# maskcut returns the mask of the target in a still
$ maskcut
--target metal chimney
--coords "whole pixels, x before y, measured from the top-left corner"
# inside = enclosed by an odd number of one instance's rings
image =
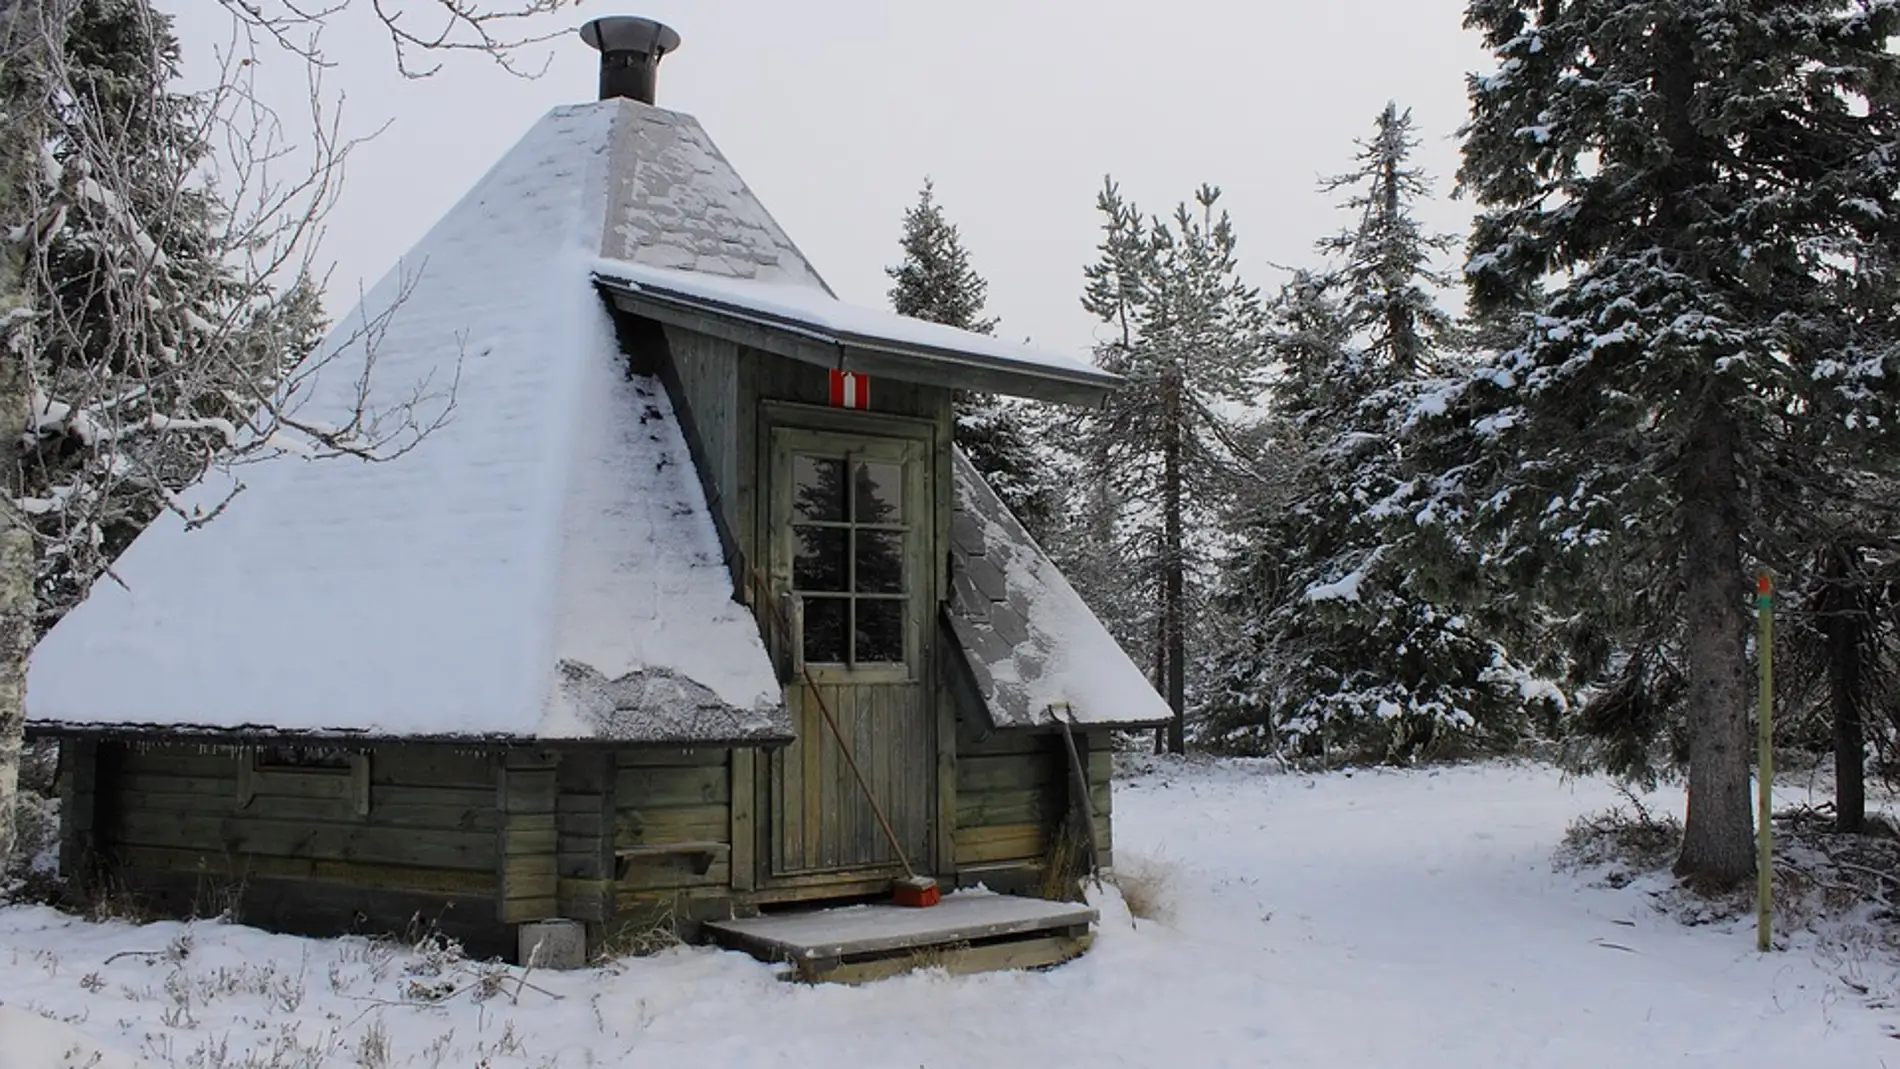
[[[662,57],[678,48],[682,40],[677,32],[655,20],[630,16],[611,16],[588,21],[579,31],[583,41],[601,52],[599,99],[628,98],[648,104],[654,104],[657,68]]]

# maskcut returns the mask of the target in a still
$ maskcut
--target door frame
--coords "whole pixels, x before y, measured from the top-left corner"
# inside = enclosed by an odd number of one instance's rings
[[[761,398],[758,407],[754,471],[758,473],[753,538],[759,574],[772,584],[779,532],[774,529],[779,470],[775,440],[780,430],[910,441],[922,445],[921,500],[928,514],[915,528],[929,543],[916,551],[919,616],[911,640],[917,644],[913,682],[922,711],[934,726],[934,784],[927,789],[936,797],[924,856],[909,859],[919,873],[951,874],[945,863],[954,857],[954,721],[945,723],[950,706],[940,697],[941,634],[937,617],[945,594],[947,577],[936,561],[946,553],[950,522],[949,436],[938,420]],[[890,879],[863,869],[783,875],[774,872],[772,859],[779,818],[772,789],[772,753],[762,751],[751,763],[753,811],[760,815],[753,828],[754,886],[763,892],[780,891],[796,897],[875,892]],[[753,607],[769,640],[777,627],[768,621],[777,607],[760,603]],[[777,661],[786,651],[768,640],[769,652]],[[735,776],[735,791],[744,788]]]

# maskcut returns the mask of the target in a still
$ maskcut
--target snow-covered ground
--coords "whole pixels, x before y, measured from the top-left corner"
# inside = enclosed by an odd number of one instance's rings
[[[1609,785],[1523,765],[1309,777],[1272,774],[1259,764],[1166,764],[1117,786],[1117,847],[1127,866],[1164,874],[1169,921],[1134,923],[1111,897],[1095,951],[1051,973],[950,977],[926,972],[862,988],[796,986],[738,954],[685,948],[595,971],[550,975],[446,962],[359,940],[309,941],[220,924],[88,924],[37,907],[0,910],[0,1068],[57,1065],[76,1035],[158,1066],[246,1067],[419,1066],[567,1067],[632,1065],[886,1067],[1253,1066],[1453,1069],[1611,1066],[1809,1069],[1900,1064],[1899,1011],[1876,1008],[1837,978],[1892,990],[1891,965],[1823,951],[1802,938],[1788,951],[1758,957],[1745,922],[1685,927],[1657,912],[1641,883],[1615,891],[1551,869],[1551,854],[1570,820],[1618,801]],[[52,1014],[74,1029],[29,1028],[7,1010]]]

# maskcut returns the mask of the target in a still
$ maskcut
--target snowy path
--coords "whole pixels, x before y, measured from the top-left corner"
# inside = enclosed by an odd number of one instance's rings
[[[1896,1053],[1873,1013],[1840,1003],[1842,991],[1802,955],[1755,956],[1751,930],[1686,930],[1650,911],[1640,891],[1587,888],[1549,868],[1551,850],[1574,815],[1609,806],[1617,796],[1600,782],[1564,783],[1548,770],[1490,767],[1425,774],[1361,773],[1351,778],[1257,780],[1232,774],[1147,778],[1125,794],[1118,827],[1130,844],[1154,844],[1184,866],[1180,934],[1252,981],[1259,998],[1270,1063],[1298,1066],[1878,1066],[1877,1056]],[[1254,923],[1227,927],[1224,917],[1250,918]]]
[[[1604,784],[1565,782],[1547,769],[1502,767],[1306,778],[1225,765],[1169,768],[1116,787],[1118,849],[1127,859],[1152,858],[1171,872],[1172,922],[1137,926],[1111,915],[1094,953],[1053,973],[948,978],[922,974],[859,989],[793,987],[741,956],[685,949],[606,973],[536,974],[532,981],[567,997],[453,998],[441,1006],[395,1005],[408,958],[367,953],[359,941],[312,942],[217,925],[197,925],[186,962],[104,958],[117,949],[162,950],[180,926],[85,925],[40,909],[0,909],[0,1003],[71,1017],[93,1039],[166,1065],[219,1064],[194,1052],[224,1042],[230,1055],[257,1047],[287,1052],[257,1065],[523,1066],[825,1066],[829,1069],[1096,1066],[1454,1069],[1602,1066],[1841,1069],[1900,1064],[1900,1045],[1886,1035],[1900,1014],[1863,1008],[1803,951],[1756,957],[1749,932],[1724,925],[1686,930],[1650,912],[1640,891],[1591,888],[1549,870],[1549,854],[1570,820],[1616,799]],[[389,1061],[365,1057],[365,1032],[386,1030]],[[328,1051],[327,1059],[293,1059],[289,1051]],[[0,1035],[0,1069],[17,1063]]]

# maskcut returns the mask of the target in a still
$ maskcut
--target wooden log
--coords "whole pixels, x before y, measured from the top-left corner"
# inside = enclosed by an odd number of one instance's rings
[[[731,876],[730,881],[735,890],[751,890],[757,885],[760,826],[757,819],[758,761],[756,750],[738,749],[732,752],[729,794],[731,855],[729,861]]]
[[[508,924],[519,924],[559,917],[559,902],[554,888],[550,887],[548,893],[539,898],[512,898],[504,900],[500,905],[499,914],[501,920]]]
[[[946,690],[940,686],[935,689],[936,740],[935,795],[931,822],[934,841],[934,870],[948,878],[955,870],[955,832],[961,823],[959,811],[958,770],[961,758],[958,746],[958,727],[954,701]],[[939,546],[948,546],[947,527],[940,535]],[[939,444],[942,451],[950,448],[947,441]],[[946,518],[950,509],[945,508]]]
[[[958,747],[960,754],[967,756],[1046,755],[1052,753],[1052,741],[1050,737],[1021,731],[1000,731],[981,734],[966,725],[959,732]]]
[[[640,768],[694,766],[724,766],[728,763],[731,751],[723,748],[653,749],[630,748],[616,751],[616,765],[621,768]]]
[[[731,869],[729,856],[716,859],[704,873],[698,873],[683,858],[630,865],[624,874],[615,881],[617,899],[624,904],[629,896],[638,892],[675,889],[716,888],[725,889],[731,885]]]
[[[510,766],[506,771],[506,784],[502,807],[510,814],[553,814],[556,810],[556,799],[558,795],[558,781],[554,770],[545,768],[521,769]]]
[[[495,754],[455,749],[449,745],[386,745],[377,749],[369,771],[372,787],[378,789],[386,785],[427,786],[435,788],[461,788],[493,791],[498,760]]]
[[[419,802],[414,799],[432,797],[426,790],[415,788],[381,788],[371,813],[360,819],[344,799],[275,798],[260,799],[241,814],[253,818],[334,823],[365,823],[383,827],[397,827],[419,832],[438,830],[493,832],[499,827],[499,814],[493,805],[493,791],[486,793],[487,804],[477,807],[451,803]],[[112,793],[116,804],[131,810],[203,815],[238,815],[237,799],[231,794],[173,793],[135,789],[127,782],[125,788]],[[155,777],[140,777],[141,784],[153,787]],[[386,797],[394,791],[403,792],[398,800]]]
[[[476,832],[381,827],[373,825],[321,824],[302,821],[272,819],[254,809],[244,813],[222,816],[126,809],[118,818],[115,843],[203,850],[215,853],[253,854],[281,857],[311,857],[372,863],[449,868],[492,868],[497,858],[494,836]]]
[[[861,984],[878,981],[925,968],[941,969],[955,976],[984,972],[1046,968],[1061,964],[1086,953],[1093,937],[1062,935],[1002,942],[970,947],[954,947],[855,962],[841,962],[836,959],[809,959],[797,963],[787,978],[809,983]]]
[[[622,805],[635,808],[685,806],[728,803],[732,795],[732,773],[728,766],[722,765],[671,766],[648,768],[624,768],[617,773],[615,784],[616,794]]]
[[[83,884],[90,878],[95,858],[99,743],[90,739],[63,739],[60,743],[57,787],[61,805],[60,816],[59,862],[60,872],[70,880]]]
[[[1060,790],[1066,771],[1055,761],[1053,753],[1029,755],[983,756],[964,757],[958,763],[958,789],[960,793],[991,790],[1028,789],[1053,786]]]
[[[958,794],[956,825],[958,829],[1004,825],[1048,822],[1061,808],[1050,791],[1043,789],[1016,789]]]
[[[563,915],[593,922],[604,922],[612,916],[614,861],[612,853],[613,809],[617,776],[612,754],[604,749],[566,753],[558,773],[557,823],[558,833],[555,870],[560,878],[557,895]]]
[[[122,774],[145,772],[170,775],[191,776],[222,780],[228,784],[236,782],[238,748],[230,747],[215,751],[203,751],[171,745],[151,746],[119,744],[114,747],[118,752],[116,761]]]
[[[149,911],[172,916],[211,915],[232,904],[238,921],[278,931],[322,937],[350,934],[389,935],[408,939],[431,929],[460,942],[468,953],[478,958],[513,956],[513,930],[496,923],[492,897],[379,890],[338,883],[319,883],[301,879],[252,878],[238,885],[210,888],[201,874],[125,867],[118,874],[127,893]]]
[[[121,866],[158,871],[188,872],[237,884],[255,878],[285,879],[344,884],[366,889],[459,895],[492,895],[497,888],[490,871],[368,864],[338,860],[221,854],[198,850],[120,845],[113,854]]]
[[[1035,823],[992,827],[958,829],[956,836],[958,866],[1004,860],[1040,858],[1047,848],[1046,825]]]
[[[664,809],[620,809],[616,815],[616,842],[620,847],[690,841],[724,841],[730,837],[731,821],[729,806],[724,805],[703,805]]]
[[[555,896],[558,886],[558,872],[545,864],[545,859],[538,855],[520,855],[507,857],[503,863],[504,885],[503,896],[508,899],[535,899]]]
[[[497,906],[500,921],[518,923],[558,916],[558,858],[559,838],[557,804],[559,790],[558,757],[518,747],[502,754],[496,783],[501,825],[498,835],[498,864],[501,892]]]

